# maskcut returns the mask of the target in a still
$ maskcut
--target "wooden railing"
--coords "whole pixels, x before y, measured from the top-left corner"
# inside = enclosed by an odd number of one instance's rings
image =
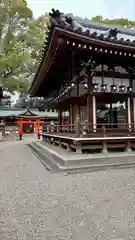
[[[76,132],[75,129],[75,125],[73,124],[69,124],[71,125],[63,125],[65,126],[61,125],[49,125],[45,127],[44,128],[43,132],[50,132],[65,133],[75,133]]]
[[[94,125],[82,124],[84,125],[80,125],[80,128],[78,134],[81,135],[85,136],[89,135],[110,136],[124,136],[135,135],[135,125],[123,124],[98,124]],[[78,130],[75,124],[65,125],[64,126],[60,125],[48,125],[44,130],[44,132],[60,133],[71,134],[71,133],[75,135]]]

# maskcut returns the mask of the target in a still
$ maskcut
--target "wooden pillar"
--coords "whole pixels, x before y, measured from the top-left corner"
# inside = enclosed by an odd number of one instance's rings
[[[74,109],[75,109],[75,128],[76,136],[79,137],[80,137],[80,109],[78,105],[76,105]]]
[[[80,115],[81,114],[77,113],[76,118],[75,131],[76,129],[76,137],[80,137]]]
[[[88,95],[87,100],[88,115],[88,122],[90,129],[91,130],[96,131],[96,97],[93,95]]]
[[[93,115],[92,113],[93,119],[93,131],[96,132],[96,98],[93,94],[92,99],[92,107],[93,113],[92,111]]]
[[[58,125],[61,125],[62,113],[60,109],[58,111]]]
[[[135,96],[133,99],[133,123],[134,125],[133,126],[135,132]]]
[[[72,104],[70,104],[69,113],[69,117],[70,121],[69,121],[72,126],[73,122],[73,108]]]
[[[39,140],[40,138],[40,119],[37,119],[36,123],[37,125],[37,134]]]
[[[128,127],[131,132],[131,110],[130,101],[130,97],[128,97],[127,106],[128,120]]]
[[[93,110],[92,97],[93,96],[89,95],[87,97],[87,103],[88,117],[88,122],[89,128],[91,131],[93,124]]]
[[[133,99],[134,98],[130,97],[130,108],[131,122],[131,130],[135,129],[134,128],[134,112]]]
[[[77,96],[79,99],[80,91],[79,86],[79,82],[78,79],[76,85],[77,83]],[[80,107],[77,103],[77,114],[81,115],[80,114]]]
[[[62,112],[60,108],[58,111],[58,125],[57,132],[60,132],[61,131],[61,127],[62,117]]]
[[[128,105],[127,103],[128,109],[128,123],[130,131],[134,129],[134,104],[133,97],[129,96],[131,97],[128,97]],[[132,74],[133,73],[129,72],[129,84],[132,89],[133,89],[133,83]]]
[[[80,107],[77,103],[76,108],[76,114],[75,125],[76,137],[80,137]],[[78,79],[76,84],[77,86],[77,97],[79,97],[79,84]]]
[[[130,111],[131,125],[131,130],[135,130],[135,98],[134,97],[130,97]]]
[[[20,124],[19,129],[19,134],[20,140],[22,140],[23,128],[23,119],[20,119],[20,123],[19,126]]]
[[[37,119],[37,132],[40,132],[40,119]]]
[[[70,125],[70,106],[69,104],[67,111],[69,113],[68,116],[68,125]]]
[[[110,124],[112,127],[112,119],[113,121],[112,116],[112,102],[110,105]]]
[[[34,123],[34,133],[38,132],[37,131],[36,120]]]
[[[73,130],[73,106],[74,105],[70,104],[69,109],[69,124],[71,125],[70,127],[71,133]]]
[[[92,130],[93,132],[93,112],[94,114],[93,109],[93,97],[92,93],[93,95],[92,90],[92,77],[91,74],[88,78],[88,93],[87,102],[88,116],[88,123],[90,131]]]
[[[63,129],[64,129],[65,124],[64,120],[64,116],[61,121],[62,130]]]

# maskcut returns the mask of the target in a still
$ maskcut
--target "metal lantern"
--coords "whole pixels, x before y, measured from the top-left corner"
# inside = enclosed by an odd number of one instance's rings
[[[85,90],[86,89],[88,89],[88,84],[86,82],[84,85]]]
[[[75,83],[72,83],[71,86],[72,88],[75,87]]]
[[[64,93],[67,93],[68,91],[68,89],[65,89]]]
[[[112,93],[116,93],[117,91],[117,85],[113,84],[112,86],[111,84],[111,91]]]
[[[119,88],[119,93],[125,93],[125,86],[124,85],[120,85]]]
[[[101,92],[107,92],[108,91],[107,86],[107,84],[102,84],[101,87]]]
[[[99,88],[97,83],[96,83],[92,84],[92,86],[93,92],[97,92]]]
[[[130,86],[128,87],[127,88],[127,93],[131,94],[132,92],[132,87]]]
[[[68,86],[67,89],[70,90],[71,88],[71,86]]]

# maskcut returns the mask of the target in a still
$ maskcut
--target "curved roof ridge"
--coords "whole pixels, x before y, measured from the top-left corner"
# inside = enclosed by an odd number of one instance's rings
[[[84,19],[82,17],[82,19],[79,17],[72,17],[72,19],[81,25],[85,27],[98,29],[103,30],[110,30],[116,28],[118,28],[116,29],[120,32],[118,33],[128,34],[132,36],[135,36],[135,30],[134,30],[130,28],[117,26],[115,25],[110,25],[98,22],[94,22],[90,20]]]

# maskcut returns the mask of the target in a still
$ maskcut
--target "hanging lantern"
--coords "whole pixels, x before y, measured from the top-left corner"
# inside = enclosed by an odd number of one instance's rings
[[[86,89],[88,89],[88,84],[86,82],[84,85],[85,90]]]
[[[101,87],[101,92],[107,92],[108,91],[107,86],[107,84],[103,84],[99,87]]]
[[[67,89],[70,90],[71,88],[71,86],[68,86]]]
[[[99,88],[97,83],[96,83],[92,84],[92,86],[93,92],[97,92]]]
[[[125,86],[124,85],[120,85],[119,88],[119,93],[125,93]]]
[[[76,86],[75,85],[73,82],[71,85],[72,88]]]
[[[132,93],[132,87],[130,86],[128,87],[127,88],[127,93],[130,94]]]
[[[65,89],[64,94],[68,92],[68,89]]]
[[[117,85],[113,84],[112,86],[111,84],[111,92],[113,93],[117,93]]]

